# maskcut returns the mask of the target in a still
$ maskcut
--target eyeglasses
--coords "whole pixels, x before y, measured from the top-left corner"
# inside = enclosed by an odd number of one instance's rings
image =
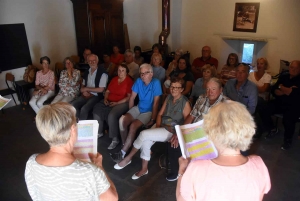
[[[178,90],[182,88],[183,87],[176,87],[170,86],[170,90]]]
[[[141,73],[140,72],[140,76],[148,75],[148,74],[152,72],[148,71],[147,72]]]

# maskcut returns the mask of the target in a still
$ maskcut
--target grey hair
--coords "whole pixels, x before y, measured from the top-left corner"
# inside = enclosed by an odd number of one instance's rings
[[[127,49],[124,54],[126,55],[127,54],[132,54],[132,56],[134,56],[134,52],[130,49]]]
[[[99,60],[99,59],[97,55],[95,54],[89,54],[87,57],[87,61],[90,56],[95,56],[98,62]]]
[[[153,72],[153,69],[151,65],[147,63],[145,63],[141,65],[139,69],[139,73],[140,72],[142,68],[146,68],[151,72]]]

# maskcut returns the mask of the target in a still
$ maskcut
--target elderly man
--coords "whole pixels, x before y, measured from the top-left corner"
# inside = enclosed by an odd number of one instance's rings
[[[108,76],[105,69],[102,67],[98,67],[98,56],[94,54],[90,54],[87,58],[88,64],[89,62],[90,69],[85,72],[83,78],[83,82],[81,88],[81,96],[80,96],[72,102],[72,104],[76,109],[76,116],[81,120],[86,120],[88,117],[89,112],[92,110],[95,104],[104,98],[103,93],[105,89],[107,84]]]
[[[121,161],[124,157],[129,148],[131,147],[136,135],[138,129],[145,125],[146,128],[150,128],[155,122],[156,117],[158,112],[159,100],[162,93],[161,85],[159,80],[153,77],[153,70],[151,64],[142,64],[140,67],[140,78],[137,79],[132,88],[132,93],[129,100],[129,111],[124,115],[120,118],[119,122],[120,130],[123,146],[119,152],[111,154],[112,159],[117,163]],[[138,94],[139,102],[137,106],[134,106],[134,100]]]
[[[295,60],[290,63],[289,69],[289,73],[281,75],[275,85],[273,86],[271,91],[275,99],[270,101],[266,107],[261,113],[262,120],[264,124],[269,131],[265,138],[270,139],[274,137],[278,133],[278,129],[275,126],[271,118],[272,113],[273,114],[279,113],[283,114],[283,125],[285,130],[284,135],[284,142],[280,149],[287,150],[291,147],[292,139],[295,129],[295,125],[300,115],[300,60]]]
[[[134,81],[138,78],[139,74],[139,65],[134,62],[134,54],[132,50],[128,49],[127,49],[124,54],[125,56],[125,60],[126,64],[129,69],[129,73],[128,73],[134,80]]]
[[[211,57],[211,48],[208,46],[204,46],[202,49],[202,57],[195,58],[192,64],[192,68],[191,69],[194,76],[195,80],[202,77],[202,68],[205,64],[209,64],[214,65],[217,69],[218,65],[218,60],[215,58]]]
[[[250,68],[248,65],[244,64],[240,64],[237,68],[236,73],[236,77],[237,78],[228,80],[226,84],[225,85],[223,92],[225,96],[226,96],[232,100],[239,102],[245,105],[250,113],[251,114],[253,115],[255,111],[257,103],[258,91],[256,85],[250,81],[248,79],[249,72]]]

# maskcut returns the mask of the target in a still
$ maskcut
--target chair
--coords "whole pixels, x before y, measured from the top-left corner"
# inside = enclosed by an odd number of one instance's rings
[[[0,90],[0,95],[3,96],[11,95],[11,96],[13,99],[15,103],[16,106],[17,104],[13,95],[14,94],[16,93],[17,95],[16,89],[15,91],[16,87],[14,75],[10,73],[6,73],[6,77],[5,81],[7,86],[7,89],[4,89]],[[10,81],[10,85],[9,83]]]

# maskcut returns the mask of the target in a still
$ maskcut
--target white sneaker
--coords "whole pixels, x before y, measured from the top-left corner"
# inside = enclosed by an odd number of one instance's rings
[[[99,138],[103,136],[103,133],[99,133],[101,134],[98,133],[98,139]]]
[[[116,148],[116,147],[119,143],[119,141],[112,141],[108,148],[106,148],[110,150],[115,148]]]

